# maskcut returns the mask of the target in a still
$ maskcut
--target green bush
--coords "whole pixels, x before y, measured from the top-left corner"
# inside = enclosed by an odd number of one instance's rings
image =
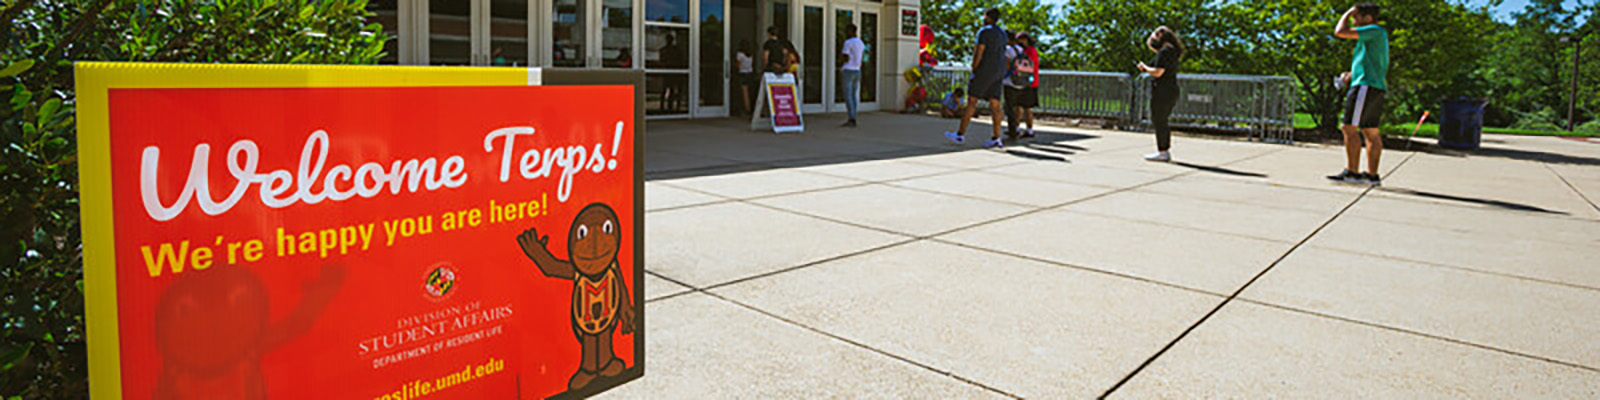
[[[87,367],[83,318],[82,259],[79,219],[72,64],[75,60],[194,62],[371,64],[381,57],[386,38],[377,24],[367,24],[366,0],[206,0],[161,2],[134,0],[16,0],[0,7],[0,78],[0,178],[0,213],[7,221],[0,229],[0,259],[8,263],[2,271],[0,321],[4,327],[0,353],[0,398],[87,398]]]
[[[1600,134],[1600,118],[1598,118],[1585,123],[1580,125],[1576,127],[1575,131],[1579,132]]]
[[[1521,113],[1516,123],[1507,128],[1518,130],[1545,131],[1564,131],[1564,120],[1559,117],[1554,109],[1547,107],[1535,112]]]

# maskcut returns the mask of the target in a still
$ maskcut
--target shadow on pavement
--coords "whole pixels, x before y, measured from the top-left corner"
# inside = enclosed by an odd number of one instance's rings
[[[1418,141],[1419,149],[1431,154],[1462,158],[1475,156],[1480,157],[1494,157],[1525,161],[1529,161],[1558,164],[1566,164],[1592,166],[1600,166],[1600,158],[1586,157],[1557,153],[1496,147],[1482,147],[1476,150],[1469,151],[1449,149]]]
[[[1181,166],[1206,172],[1236,176],[1263,178],[1269,177],[1268,175],[1260,173],[1245,171],[1234,170],[1221,167],[1201,165],[1176,161],[1171,162],[1171,164]]]
[[[1539,207],[1528,205],[1495,200],[1465,197],[1443,194],[1399,188],[1383,187],[1376,188],[1384,192],[1415,196],[1434,199],[1454,201],[1495,207],[1504,209],[1522,211],[1543,213],[1557,215],[1570,215],[1566,212],[1549,210]]]
[[[1473,153],[1480,156],[1502,157],[1519,160],[1561,164],[1571,164],[1593,166],[1600,166],[1600,159],[1555,153],[1494,147],[1484,147]]]
[[[665,162],[652,162],[646,166],[645,180],[665,180],[761,171],[780,168],[797,168],[905,158],[978,150],[970,137],[968,145],[950,145],[939,134],[954,124],[949,120],[879,114],[864,118],[863,128],[846,129],[833,126],[838,116],[826,115],[808,118],[806,133],[778,135],[766,130],[750,130],[748,120],[724,119],[709,119],[678,121],[649,121],[646,145],[647,158],[660,155]],[[1100,138],[1093,134],[1041,131],[1025,145],[1008,148],[1005,152],[1016,157],[1056,162],[1070,162],[1066,156],[1089,150],[1084,147],[1060,143]],[[969,131],[984,132],[986,126],[975,119]],[[735,156],[725,152],[750,150]],[[716,150],[700,149],[701,143]]]
[[[1016,148],[1006,148],[1004,151],[1008,154],[1013,156],[1043,161],[1066,162],[1071,162],[1065,156],[1053,151],[1046,151],[1038,149],[1033,150],[1045,152],[1036,152],[1028,151]]]

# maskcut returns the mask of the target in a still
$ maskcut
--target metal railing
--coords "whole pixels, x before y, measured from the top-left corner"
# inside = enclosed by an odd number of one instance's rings
[[[1180,74],[1179,78],[1181,90],[1180,100],[1172,117],[1174,125],[1217,130],[1229,130],[1247,133],[1251,138],[1266,141],[1291,142],[1293,130],[1293,107],[1297,95],[1295,82],[1291,77],[1194,74]],[[1150,130],[1149,113],[1150,77],[1146,75],[1135,76],[1119,73],[1045,70],[1040,72],[1039,103],[1036,112],[1055,115],[1111,119],[1124,129]],[[929,106],[935,106],[954,88],[965,87],[971,72],[964,68],[934,68],[924,74],[922,83],[929,93]]]
[[[1178,102],[1171,117],[1175,126],[1244,132],[1257,140],[1292,143],[1294,103],[1297,87],[1294,78],[1282,76],[1257,76],[1202,74],[1179,74],[1178,79],[1181,90]],[[1139,127],[1149,129],[1149,100],[1153,79],[1147,75],[1141,75],[1133,91],[1135,99],[1132,103]]]

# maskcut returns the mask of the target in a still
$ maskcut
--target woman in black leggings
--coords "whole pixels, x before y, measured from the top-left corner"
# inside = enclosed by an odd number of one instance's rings
[[[1177,76],[1181,59],[1185,50],[1184,44],[1176,33],[1165,25],[1154,30],[1147,40],[1147,47],[1156,53],[1155,59],[1149,64],[1141,62],[1137,65],[1139,69],[1155,78],[1152,85],[1150,101],[1151,119],[1157,138],[1157,152],[1144,156],[1146,160],[1164,162],[1171,160],[1169,150],[1171,138],[1169,123],[1169,118],[1179,98],[1179,88]]]

